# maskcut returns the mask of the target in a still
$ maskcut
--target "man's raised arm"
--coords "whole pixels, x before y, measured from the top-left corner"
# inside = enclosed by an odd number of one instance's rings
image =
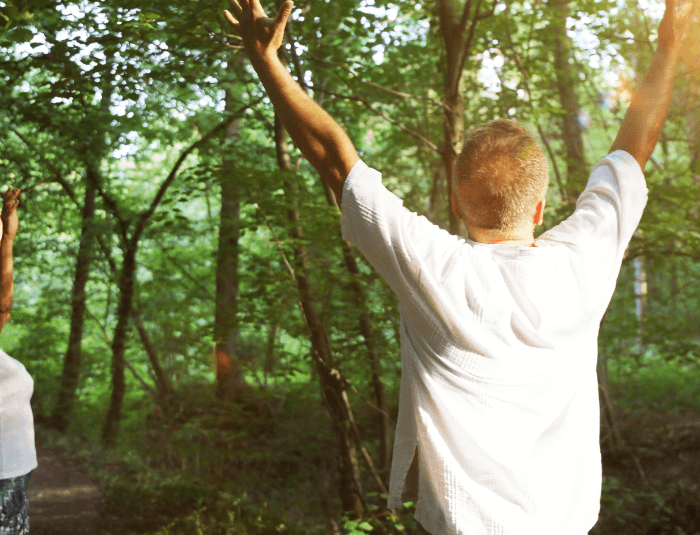
[[[307,95],[292,78],[277,56],[277,51],[282,43],[285,25],[294,4],[288,0],[281,7],[275,19],[267,18],[258,0],[234,0],[229,0],[232,13],[224,11],[226,19],[241,35],[245,50],[279,116],[295,144],[334,192],[340,207],[343,185],[346,177],[359,158],[350,140],[337,123]]]
[[[672,91],[676,63],[680,45],[692,8],[692,0],[685,0],[680,8],[677,7],[678,0],[666,0],[666,11],[659,27],[657,48],[639,89],[632,100],[610,151],[624,150],[635,158],[643,171],[653,151],[666,118]]]

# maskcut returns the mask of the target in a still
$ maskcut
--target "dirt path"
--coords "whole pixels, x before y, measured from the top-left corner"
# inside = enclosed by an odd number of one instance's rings
[[[100,502],[101,496],[98,488],[90,479],[75,466],[62,459],[59,453],[42,447],[37,444],[38,468],[33,472],[28,493],[30,506],[30,526],[32,535],[70,535],[95,534],[98,520],[97,506]]]

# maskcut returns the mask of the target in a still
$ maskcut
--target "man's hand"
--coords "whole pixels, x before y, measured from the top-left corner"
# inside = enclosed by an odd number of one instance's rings
[[[12,187],[9,187],[4,197],[2,212],[0,216],[0,229],[2,233],[2,238],[14,239],[18,229],[18,222],[17,209],[19,202],[20,188],[13,191]]]
[[[229,0],[233,15],[228,11],[224,11],[226,19],[242,36],[245,49],[278,115],[295,144],[335,194],[338,204],[342,207],[342,193],[344,181],[359,158],[350,140],[337,123],[315,102],[310,98],[292,78],[277,56],[277,51],[281,45],[287,20],[294,4],[289,0],[283,4],[274,20],[267,18],[258,0]]]
[[[242,38],[246,52],[253,63],[257,60],[275,56],[282,43],[286,23],[293,7],[293,2],[289,0],[283,3],[274,19],[267,18],[259,0],[240,0],[240,6],[237,0],[229,0],[232,13],[227,10],[224,11],[224,16],[233,28],[239,32]]]
[[[643,80],[632,100],[610,151],[624,150],[635,158],[643,171],[654,149],[666,118],[671,97],[676,64],[680,46],[693,6],[694,0],[666,0],[666,11],[659,27],[657,48]]]

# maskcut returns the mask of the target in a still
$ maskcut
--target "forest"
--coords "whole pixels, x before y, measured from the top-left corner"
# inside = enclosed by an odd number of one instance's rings
[[[397,511],[387,511],[386,500],[401,373],[398,303],[392,291],[355,248],[341,238],[340,213],[332,193],[292,143],[222,11],[229,5],[223,0],[1,0],[0,9],[0,187],[22,189],[15,253],[14,306],[0,341],[2,349],[25,365],[34,380],[33,408],[37,447],[50,449],[88,474],[100,489],[98,534],[414,534],[413,503]],[[296,0],[279,55],[297,81],[346,131],[364,162],[382,172],[384,184],[411,209],[457,235],[467,231],[450,209],[448,183],[466,133],[495,118],[516,118],[536,135],[550,163],[550,183],[542,232],[569,216],[594,164],[608,153],[633,93],[653,54],[664,3],[654,0]],[[700,6],[697,2],[680,54],[669,117],[645,174],[650,196],[642,221],[625,255],[615,293],[601,325],[598,356],[603,484],[600,519],[590,535],[699,535],[700,526]],[[268,16],[279,6],[264,0]]]

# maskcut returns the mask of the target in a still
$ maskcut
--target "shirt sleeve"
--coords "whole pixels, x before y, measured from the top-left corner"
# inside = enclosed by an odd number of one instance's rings
[[[441,229],[423,216],[419,216],[405,208],[401,199],[386,189],[381,180],[381,174],[359,160],[349,174],[344,185],[342,201],[342,234],[345,239],[355,244],[365,257],[387,282],[397,295],[400,302],[414,301],[419,294],[430,296],[437,287],[436,275],[440,270],[439,262],[446,257],[451,247],[459,246],[464,240]]]
[[[617,278],[625,251],[639,223],[647,201],[648,192],[642,170],[634,157],[623,151],[615,151],[598,162],[591,173],[584,191],[578,199],[574,213],[567,219],[538,238],[537,245],[563,244],[571,248],[575,258],[581,263],[587,265],[590,272],[602,283],[611,277],[613,286]]]

